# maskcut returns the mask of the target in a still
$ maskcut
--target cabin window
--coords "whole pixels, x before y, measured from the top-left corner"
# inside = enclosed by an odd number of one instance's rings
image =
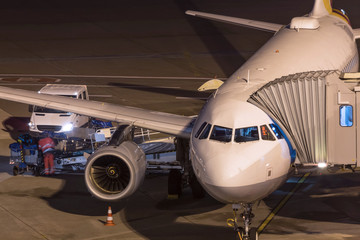
[[[205,127],[207,123],[208,122],[204,122],[200,127],[196,134],[195,133],[195,138],[199,138],[198,137],[202,131]]]
[[[261,134],[261,138],[264,140],[271,141],[275,141],[275,137],[272,134],[267,125],[261,125],[260,128]]]
[[[240,128],[235,130],[235,139],[234,137],[235,142],[239,143],[244,142],[254,141],[259,140],[258,126],[254,126],[252,127]]]
[[[212,132],[210,136],[210,139],[222,142],[230,142],[232,137],[232,130],[231,128],[227,128],[215,125],[213,128]]]
[[[353,107],[350,105],[341,105],[339,110],[340,116],[340,126],[345,127],[349,127],[353,126]]]
[[[210,124],[206,125],[206,126],[204,130],[201,134],[199,138],[200,139],[207,139],[210,132],[211,126],[213,125]]]
[[[281,132],[279,128],[276,124],[269,124],[270,127],[274,134],[277,138],[278,139],[284,139],[284,137]]]

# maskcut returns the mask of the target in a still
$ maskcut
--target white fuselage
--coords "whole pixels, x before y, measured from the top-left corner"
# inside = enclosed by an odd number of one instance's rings
[[[301,72],[325,70],[336,70],[349,72],[358,70],[358,53],[351,27],[341,19],[335,16],[328,15],[318,19],[320,27],[316,29],[290,29],[288,25],[280,30],[224,83],[209,99],[201,111],[193,129],[190,145],[192,162],[195,174],[208,193],[220,201],[227,203],[246,203],[255,201],[268,195],[280,186],[287,177],[291,161],[288,145],[284,139],[277,139],[271,129],[273,122],[264,111],[247,102],[250,95],[265,84],[280,77]],[[212,126],[208,129],[205,125],[204,121]],[[271,134],[270,139],[262,136]],[[202,125],[204,129],[199,131]]]

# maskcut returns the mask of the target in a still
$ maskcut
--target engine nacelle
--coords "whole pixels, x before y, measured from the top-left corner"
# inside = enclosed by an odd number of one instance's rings
[[[146,161],[144,152],[138,145],[131,141],[124,141],[118,146],[106,146],[102,147],[89,157],[85,172],[85,180],[88,190],[96,197],[102,200],[109,201],[113,201],[123,199],[130,196],[138,189],[144,178],[146,167]]]

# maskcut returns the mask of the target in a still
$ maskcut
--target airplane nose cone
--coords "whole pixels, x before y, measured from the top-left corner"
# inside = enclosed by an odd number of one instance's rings
[[[244,203],[253,202],[265,197],[275,190],[286,178],[286,175],[281,178],[271,179],[265,179],[262,181],[256,178],[262,172],[263,168],[251,167],[245,171],[238,170],[234,167],[229,166],[225,168],[215,168],[209,171],[209,165],[206,169],[208,173],[201,183],[207,192],[213,197],[219,201],[226,203],[237,203],[241,202]],[[209,174],[212,178],[208,178]]]
[[[211,155],[207,155],[211,150],[197,154],[203,156],[206,161],[201,161],[201,165],[198,161],[194,161],[194,168],[200,183],[210,195],[219,201],[226,203],[252,202],[260,199],[266,196],[276,189],[286,178],[285,174],[279,178],[272,179],[267,176],[268,162],[265,157],[260,154],[258,149],[261,149],[261,142],[255,142],[248,144],[231,144],[221,147],[225,150]],[[263,151],[267,148],[263,146]],[[214,145],[212,148],[216,148]]]
[[[244,201],[252,200],[252,188],[246,185],[246,180],[245,180],[247,173],[241,170],[239,166],[232,164],[230,159],[225,159],[217,157],[213,157],[206,162],[204,175],[201,182],[208,193],[218,200],[218,201],[230,203],[237,202],[240,196]]]
[[[259,130],[261,126],[269,126],[272,122],[268,115],[260,109],[253,105],[238,98],[237,94],[229,98],[229,94],[223,94],[219,93],[216,97],[210,99],[207,103],[199,116],[195,125],[191,140],[191,144],[192,162],[195,173],[199,181],[211,196],[218,200],[225,203],[248,202],[255,201],[265,196],[274,190],[274,186],[280,186],[271,182],[276,177],[281,177],[287,173],[289,161],[287,158],[282,158],[284,149],[281,143],[275,139],[268,140],[262,138],[262,134]]]
[[[236,187],[219,186],[208,184],[205,183],[203,186],[205,189],[212,197],[221,202],[228,203],[251,202],[255,200],[253,196],[253,191],[252,186],[242,186],[244,187],[234,186]]]

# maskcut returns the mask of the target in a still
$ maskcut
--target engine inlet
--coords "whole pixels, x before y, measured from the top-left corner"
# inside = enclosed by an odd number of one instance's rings
[[[130,170],[126,163],[121,159],[115,156],[110,155],[106,155],[97,159],[93,164],[91,168],[90,175],[92,180],[97,187],[102,191],[108,193],[114,194],[122,192],[128,186],[130,179]]]

